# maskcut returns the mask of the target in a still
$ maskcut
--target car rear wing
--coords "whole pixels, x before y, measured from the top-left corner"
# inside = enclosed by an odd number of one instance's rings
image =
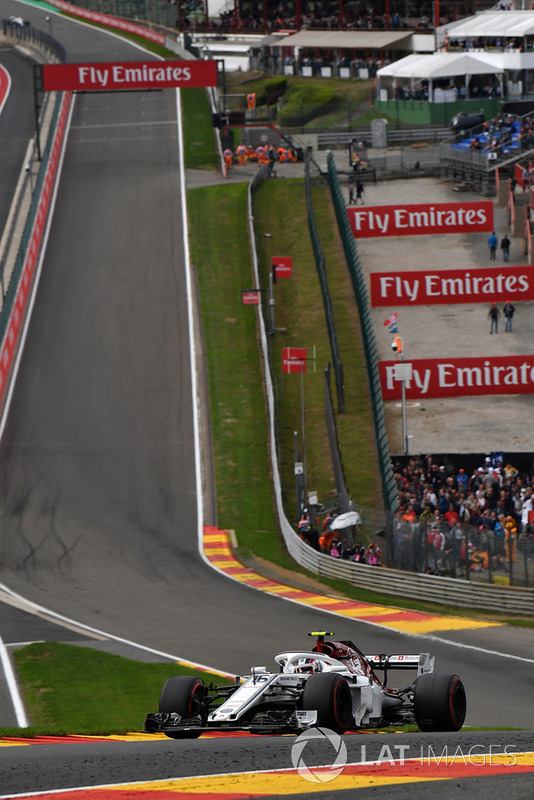
[[[433,672],[435,658],[428,653],[422,653],[410,655],[387,655],[383,654],[375,655],[366,655],[365,658],[369,662],[373,669],[381,669],[385,670],[392,669],[417,669],[417,675]]]

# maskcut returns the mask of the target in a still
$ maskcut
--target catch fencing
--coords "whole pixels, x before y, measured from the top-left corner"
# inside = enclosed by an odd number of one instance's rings
[[[388,564],[404,570],[464,579],[480,583],[515,586],[532,586],[534,582],[534,532],[529,525],[522,531],[499,535],[496,531],[459,523],[451,527],[442,523],[409,522],[396,518],[388,542]]]
[[[312,204],[309,153],[306,151],[305,164],[305,185],[307,204],[308,225],[322,296],[329,339],[338,400],[338,410],[341,414],[345,409],[343,366],[340,356],[336,329],[329,290],[324,256],[319,237]]]
[[[370,310],[368,294],[362,267],[360,262],[355,239],[350,228],[344,196],[339,183],[333,153],[328,154],[328,179],[340,234],[359,312],[362,337],[367,367],[378,457],[384,501],[387,514],[390,520],[398,509],[399,501],[391,460],[385,420],[385,413],[378,367],[379,362]]]

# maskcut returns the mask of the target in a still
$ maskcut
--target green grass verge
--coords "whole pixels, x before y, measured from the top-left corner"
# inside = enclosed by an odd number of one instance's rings
[[[241,290],[253,286],[247,228],[234,222],[247,218],[247,184],[231,184],[192,190],[188,194],[191,252],[197,275],[210,390],[212,434],[214,442],[218,527],[235,529],[240,547],[286,568],[294,565],[285,552],[274,511],[262,368],[254,308],[241,305]],[[280,400],[278,420],[285,504],[289,518],[296,522],[296,503],[293,472],[295,430],[303,441],[299,377],[281,375],[282,347],[293,346],[316,347],[317,371],[311,365],[304,378],[306,447],[309,486],[317,491],[323,503],[334,504],[336,496],[324,416],[323,368],[331,360],[319,285],[309,239],[303,181],[284,180],[264,183],[258,192],[255,213],[264,288],[268,283],[268,271],[272,254],[294,256],[294,279],[277,282],[275,289],[275,324],[288,332],[276,334],[272,346],[276,393]],[[344,355],[348,413],[339,416],[339,433],[344,445],[345,470],[354,480],[355,499],[360,499],[362,508],[378,508],[380,501],[378,472],[368,466],[376,462],[363,355],[355,337],[355,306],[344,301],[350,288],[345,269],[332,263],[332,300],[339,313],[339,339]],[[313,191],[320,217],[329,234],[325,236],[325,254],[340,259],[327,187],[319,186]],[[291,236],[287,234],[287,217],[277,209],[291,208]]]
[[[212,673],[207,673],[172,663],[143,663],[84,647],[58,643],[35,643],[14,652],[14,659],[18,674],[24,688],[24,698],[32,723],[29,729],[0,728],[0,736],[64,735],[71,733],[90,735],[122,734],[142,730],[145,714],[158,710],[159,695],[166,680],[173,675],[198,674],[207,683],[225,684],[233,682]]]
[[[301,384],[300,375],[281,375],[282,349],[286,347],[306,347],[310,358],[315,347],[316,362],[309,361],[303,381],[308,488],[317,491],[320,501],[327,506],[336,503],[336,488],[333,482],[332,460],[327,436],[324,409],[324,369],[332,359],[325,318],[322,296],[309,234],[304,182],[290,180],[263,182],[255,195],[255,219],[263,285],[267,285],[272,255],[287,255],[293,257],[293,278],[278,281],[274,289],[276,327],[286,331],[275,335],[272,345],[273,373],[277,386],[280,451],[285,506],[289,519],[295,522],[296,506],[294,468],[294,431],[302,444]],[[338,434],[342,444],[344,468],[349,486],[362,509],[378,508],[381,502],[379,477],[376,467],[376,456],[363,353],[358,332],[359,322],[348,272],[345,267],[328,188],[322,183],[313,188],[312,199],[328,273],[329,290],[335,317],[339,348],[344,367],[346,402],[346,412],[337,416]],[[279,209],[290,209],[291,225],[289,230],[287,216]],[[335,399],[335,386],[332,378],[333,394]],[[262,236],[269,231],[270,237]]]
[[[189,88],[181,91],[182,117],[184,132],[184,139],[187,143],[184,156],[186,168],[193,169],[200,169],[215,170],[219,167],[218,157],[215,146],[215,139],[211,121],[211,111],[205,90],[200,88]]]
[[[190,226],[191,259],[195,267],[200,291],[202,322],[206,348],[214,449],[218,520],[219,527],[236,529],[241,541],[258,548],[266,558],[274,559],[281,552],[273,506],[261,364],[258,352],[255,309],[241,304],[241,289],[251,288],[252,280],[247,229],[244,223],[247,217],[247,184],[230,184],[188,191],[188,207]]]

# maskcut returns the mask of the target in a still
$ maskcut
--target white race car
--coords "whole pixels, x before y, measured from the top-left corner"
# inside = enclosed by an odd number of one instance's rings
[[[464,723],[467,705],[464,686],[458,675],[433,672],[434,658],[427,653],[412,655],[365,655],[350,641],[325,641],[325,637],[335,634],[320,631],[308,634],[317,638],[311,651],[282,652],[274,657],[280,671],[270,673],[264,666],[252,667],[250,675],[237,679],[234,685],[206,686],[200,677],[176,676],[167,680],[161,692],[158,712],[146,714],[144,732],[161,732],[173,739],[196,738],[206,731],[248,731],[252,733],[298,733],[313,726],[329,728],[339,733],[355,730],[416,723],[421,731],[458,731]],[[416,677],[404,688],[396,689],[387,687],[387,674],[390,669],[416,671]],[[375,672],[382,672],[382,680]]]

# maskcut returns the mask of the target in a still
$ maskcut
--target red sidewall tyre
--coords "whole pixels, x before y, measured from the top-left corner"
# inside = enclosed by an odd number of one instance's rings
[[[467,708],[466,693],[461,679],[456,675],[436,673],[425,673],[416,679],[414,687],[414,712],[417,724],[421,731],[459,731],[464,724]]]
[[[328,728],[338,733],[342,733],[354,727],[354,721],[352,713],[352,697],[350,688],[345,678],[337,674],[325,673],[323,674],[313,674],[307,679],[303,692],[300,705],[303,710],[317,710],[318,714],[315,726]]]
[[[166,713],[176,713],[185,718],[189,718],[200,713],[200,708],[195,695],[205,692],[205,684],[200,678],[189,676],[173,676],[167,680],[162,689],[159,702],[159,711]],[[197,738],[201,735],[202,731],[191,730],[182,732],[178,731],[174,734],[165,734],[171,738]]]

